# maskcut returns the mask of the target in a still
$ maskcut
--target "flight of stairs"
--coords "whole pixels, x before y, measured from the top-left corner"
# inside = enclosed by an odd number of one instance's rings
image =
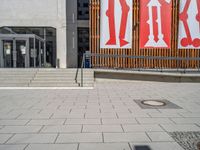
[[[78,74],[77,83],[75,82],[75,78],[77,69],[0,69],[0,87],[78,87],[80,86],[81,76],[81,70],[79,70]],[[83,72],[83,82],[84,87],[93,87],[94,83],[94,71],[90,69],[84,69]]]

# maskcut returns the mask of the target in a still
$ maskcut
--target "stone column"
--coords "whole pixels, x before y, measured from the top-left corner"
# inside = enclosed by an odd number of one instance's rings
[[[58,60],[60,61],[56,61],[60,63],[56,65],[58,66],[56,67],[65,68],[68,66],[66,65],[67,59],[66,61],[67,55],[67,51],[66,36],[66,27],[61,27],[57,28],[57,37],[56,35],[57,39],[57,60]]]

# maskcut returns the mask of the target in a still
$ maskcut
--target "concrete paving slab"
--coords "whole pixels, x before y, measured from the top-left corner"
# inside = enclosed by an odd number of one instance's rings
[[[93,144],[89,143],[81,143],[79,147],[79,150],[131,150],[128,144],[129,143],[97,143]]]
[[[35,133],[39,132],[42,127],[43,126],[5,126],[4,128],[0,129],[0,133],[9,133],[7,134],[12,133]]]
[[[137,132],[133,133],[103,133],[104,137],[104,141],[107,142],[113,142],[115,143],[120,142],[118,143],[123,142],[146,142],[150,141],[150,140],[146,134],[144,133],[146,132]]]
[[[158,131],[156,132],[161,131],[165,131],[158,125],[150,125],[152,124],[148,125],[144,125],[140,124],[136,125],[125,125],[123,124],[122,126],[125,132],[145,132]]]
[[[147,135],[150,137],[151,141],[156,142],[170,142],[174,141],[172,137],[168,134],[165,132],[147,132]]]
[[[0,144],[2,144],[6,142],[7,140],[13,136],[13,134],[0,134]]]
[[[167,132],[171,132],[182,131],[200,131],[200,127],[199,127],[196,125],[180,124],[182,125],[165,125],[167,124],[163,125],[165,124],[161,125]]]
[[[30,120],[27,125],[63,125],[65,121],[65,119],[48,119],[44,120]]]
[[[56,142],[57,143],[96,143],[100,142],[99,143],[103,142],[102,135],[101,133],[72,133],[70,134],[60,134],[57,139]]]
[[[78,146],[78,144],[31,144],[25,149],[28,150],[77,150]]]
[[[56,141],[57,134],[18,134],[14,135],[7,143],[10,144],[19,144],[34,143],[38,144],[41,143],[54,143],[55,139]]]
[[[80,125],[56,125],[58,126],[52,125],[54,126],[47,126],[43,127],[43,129],[39,132],[44,133],[80,133],[82,128],[82,126]]]
[[[65,146],[71,149],[95,149],[109,150],[116,149],[129,150],[131,146],[138,143],[147,144],[154,150],[166,150],[170,149],[179,150],[184,150],[168,136],[168,132],[175,131],[189,131],[194,130],[199,132],[200,128],[199,115],[200,83],[171,83],[135,81],[113,82],[108,81],[106,82],[96,82],[95,86],[93,90],[70,90],[56,89],[52,90],[44,89],[34,89],[24,90],[20,89],[0,90],[0,132],[1,138],[0,149],[7,150],[5,149],[17,150],[52,149],[61,150]],[[133,100],[142,100],[144,99],[166,99],[183,108],[181,109],[141,109]]]
[[[0,145],[0,150],[24,150],[27,145],[23,144],[14,144],[10,145]]]
[[[31,120],[7,120],[3,119],[5,120],[0,120],[0,125],[7,125],[10,126],[8,125],[13,126],[25,125]]]
[[[84,124],[88,125],[101,124],[101,120],[99,119],[67,119],[65,123],[65,124],[69,124],[74,125],[72,124],[77,125]]]

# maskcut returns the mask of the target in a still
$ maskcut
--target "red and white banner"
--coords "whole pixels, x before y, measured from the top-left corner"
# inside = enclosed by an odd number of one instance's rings
[[[179,40],[178,47],[181,49],[187,49],[191,48],[196,49],[200,49],[200,0],[181,0],[180,2],[180,6],[179,23]]]
[[[132,48],[132,1],[134,0],[101,0],[101,25],[100,29],[101,33],[100,34],[100,48]]]
[[[171,17],[172,1],[170,0],[140,0],[140,48],[170,48],[171,38]]]

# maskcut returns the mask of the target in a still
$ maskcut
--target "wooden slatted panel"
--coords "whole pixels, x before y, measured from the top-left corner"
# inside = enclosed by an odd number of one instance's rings
[[[139,47],[139,32],[140,12],[139,5],[141,0],[133,0],[133,28],[132,49],[100,49],[100,0],[90,0],[90,52],[97,54],[108,54],[112,55],[117,54],[117,55],[140,56],[152,56],[175,57],[181,57],[186,58],[193,57],[200,58],[200,50],[190,49],[178,49],[178,29],[179,17],[178,19],[179,13],[179,0],[172,0],[172,19],[171,30],[172,28],[171,35],[171,49],[155,49],[157,48],[141,49]],[[173,60],[162,60],[142,59],[120,58],[121,57],[115,58],[111,57],[107,58],[92,57],[92,67],[111,68],[141,68],[139,67],[146,68],[199,68],[200,61],[196,61],[192,60],[188,61],[184,60],[177,61]]]

